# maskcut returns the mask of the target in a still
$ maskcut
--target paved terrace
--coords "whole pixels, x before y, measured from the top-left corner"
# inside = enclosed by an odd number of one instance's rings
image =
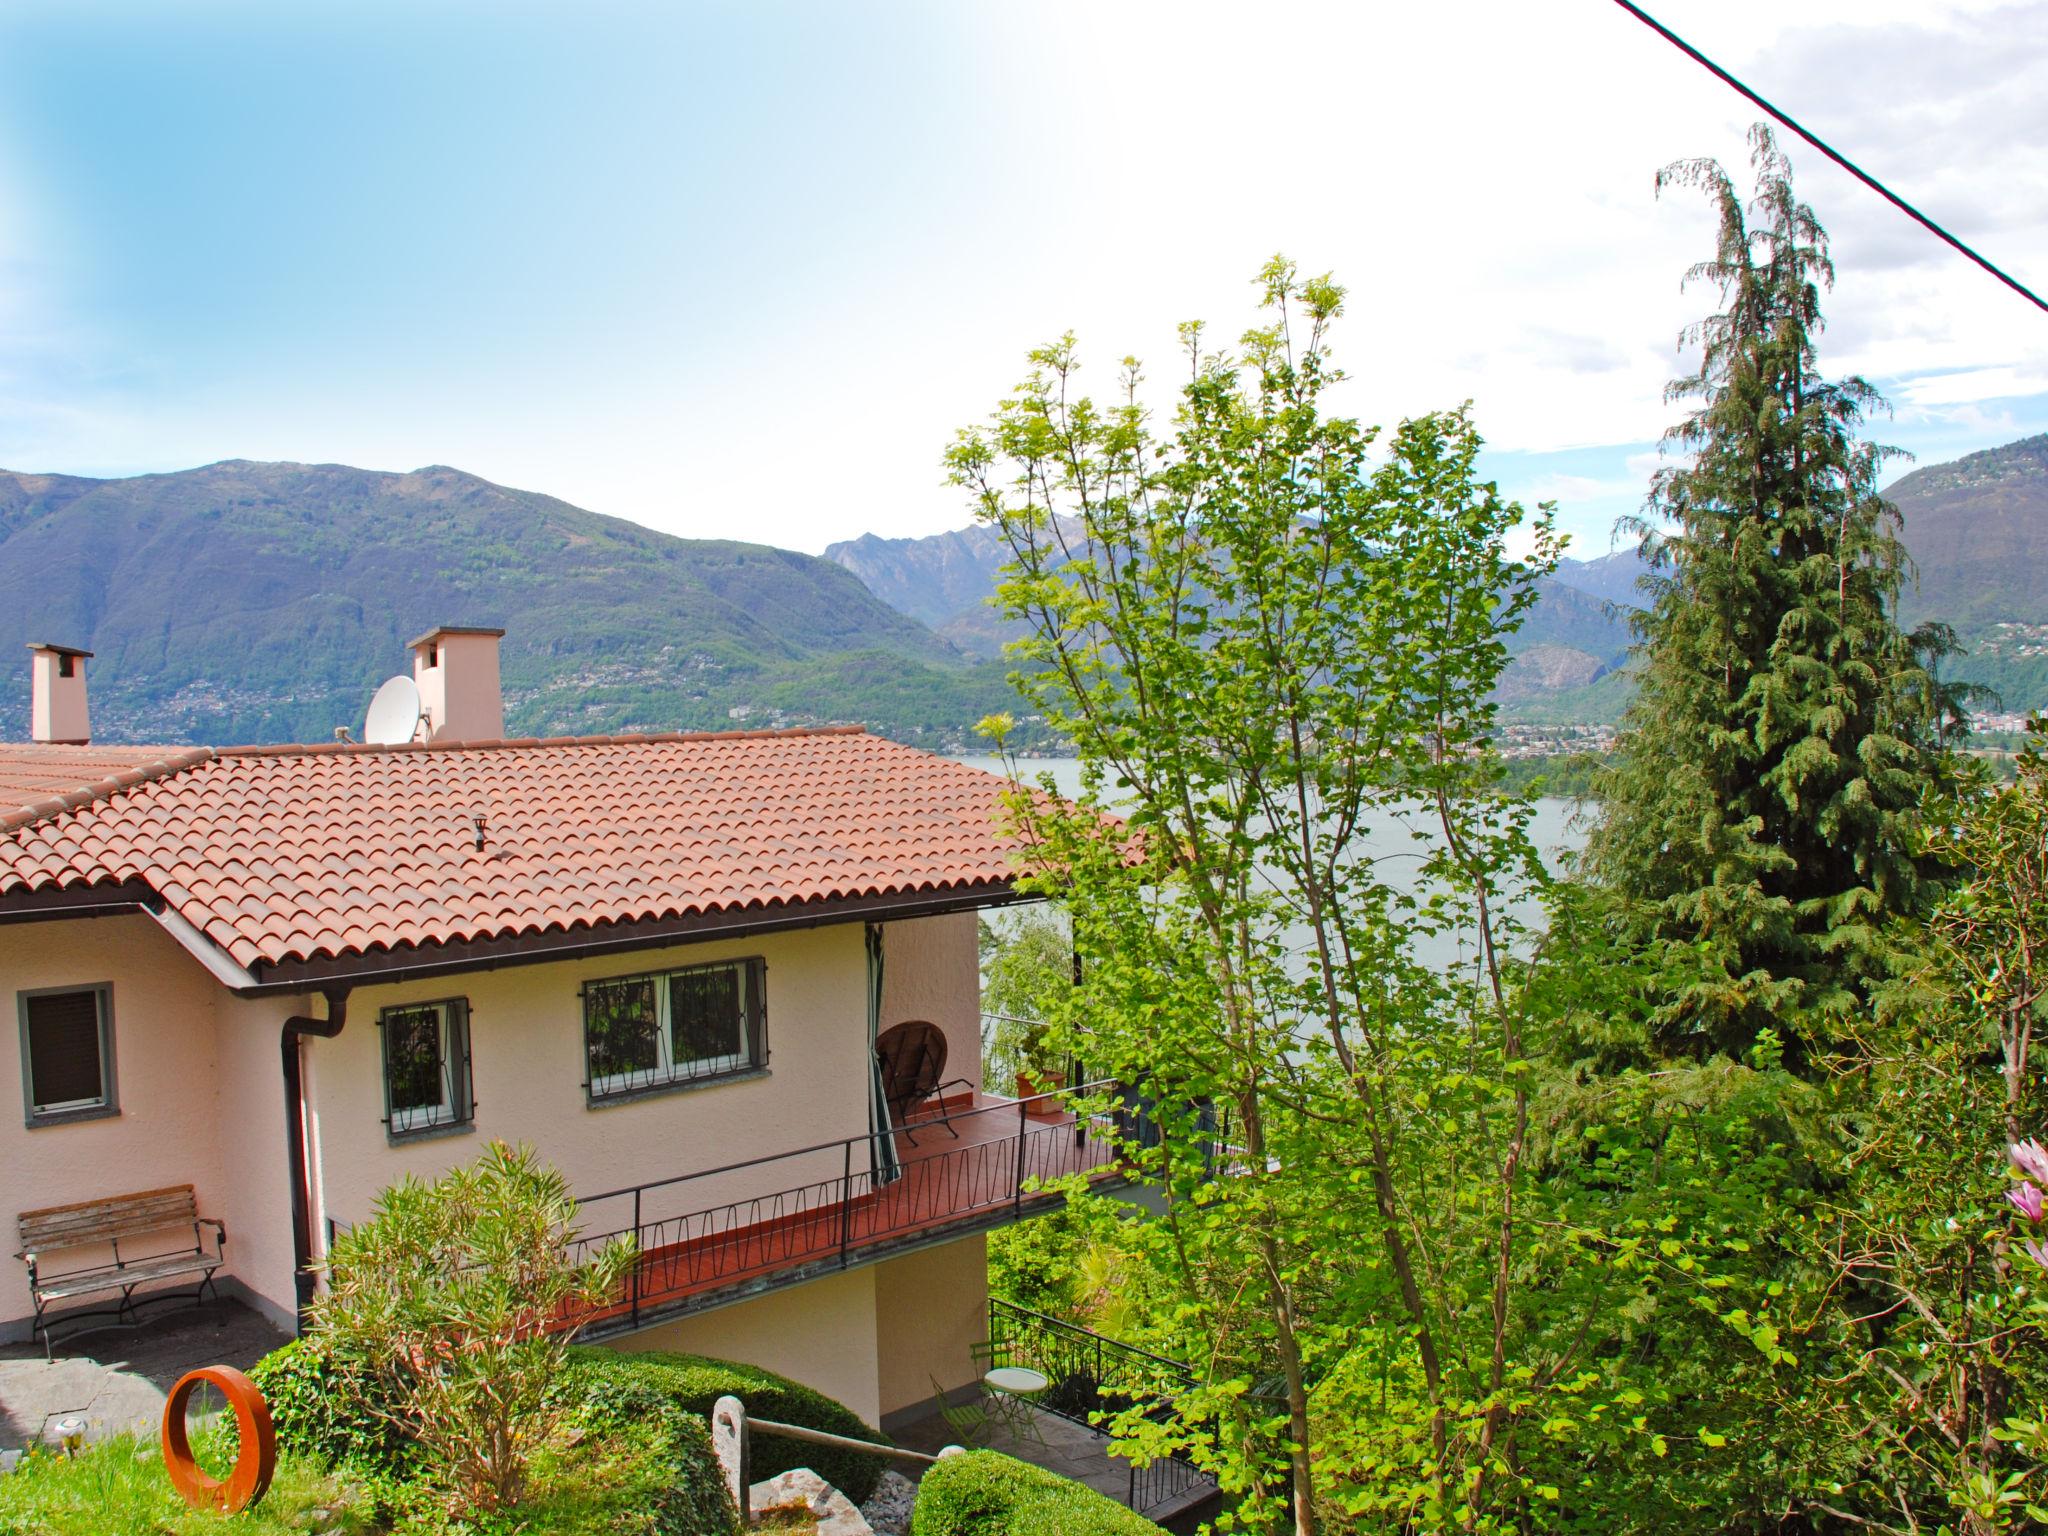
[[[51,1425],[73,1415],[85,1419],[89,1441],[128,1431],[147,1435],[156,1432],[169,1388],[190,1368],[204,1364],[226,1364],[244,1369],[285,1342],[287,1337],[257,1314],[233,1301],[214,1301],[197,1310],[162,1314],[133,1330],[101,1330],[58,1345],[47,1362],[40,1342],[0,1345],[0,1456],[7,1456],[30,1443],[49,1442]]]

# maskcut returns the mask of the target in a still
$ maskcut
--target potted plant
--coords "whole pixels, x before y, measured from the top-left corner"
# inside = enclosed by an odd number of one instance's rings
[[[1057,1119],[1065,1113],[1065,1106],[1055,1095],[1068,1086],[1064,1070],[1050,1061],[1041,1050],[1041,1040],[1034,1038],[1026,1043],[1016,1076],[1017,1096],[1027,1102],[1025,1113],[1030,1118]]]

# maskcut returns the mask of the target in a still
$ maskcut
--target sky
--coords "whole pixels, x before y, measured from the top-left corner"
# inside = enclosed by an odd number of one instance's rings
[[[1683,272],[1711,251],[1712,213],[1697,191],[1654,192],[1656,169],[1681,157],[1717,156],[1743,179],[1751,107],[1607,0],[1441,0],[1433,5],[1036,3],[467,4],[0,1],[0,466],[115,477],[239,458],[458,468],[687,536],[748,538],[813,552],[856,534],[927,535],[971,520],[938,467],[943,446],[1023,375],[1026,349],[1073,329],[1100,388],[1130,352],[1170,379],[1177,321],[1199,318],[1229,338],[1255,319],[1253,273],[1276,250],[1347,285],[1340,408],[1379,423],[1470,400],[1502,488],[1530,502],[1554,498],[1577,555],[1602,554],[1654,469],[1679,331],[1713,303]],[[2048,7],[1953,0],[1651,0],[1664,21],[2038,290],[2048,287]],[[1895,406],[1873,433],[1930,463],[2048,429],[2048,320],[1803,145],[1789,143],[1801,190],[1832,234],[1839,281],[1826,303],[1825,371],[1866,375]]]

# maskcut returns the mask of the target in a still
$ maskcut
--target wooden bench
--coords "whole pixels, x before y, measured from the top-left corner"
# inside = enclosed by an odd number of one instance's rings
[[[120,1292],[119,1307],[67,1314],[66,1322],[108,1317],[116,1321],[71,1330],[65,1337],[110,1328],[139,1326],[138,1308],[174,1300],[199,1305],[208,1295],[218,1298],[213,1275],[222,1266],[227,1236],[223,1222],[198,1215],[193,1187],[187,1184],[18,1213],[18,1232],[35,1310],[34,1330],[51,1354],[52,1338],[49,1315],[52,1307],[77,1298]],[[192,1244],[125,1260],[120,1243],[190,1230]],[[112,1258],[50,1273],[45,1264],[50,1254],[105,1246]],[[190,1274],[202,1277],[194,1288],[135,1295],[138,1287]]]

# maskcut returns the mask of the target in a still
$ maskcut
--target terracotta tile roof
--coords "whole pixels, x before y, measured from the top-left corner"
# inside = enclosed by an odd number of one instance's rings
[[[56,812],[67,805],[102,797],[115,789],[201,762],[213,755],[211,749],[170,746],[72,746],[0,743],[0,830]]]
[[[203,750],[179,770],[98,791],[0,832],[0,896],[140,880],[244,967],[653,918],[727,912],[832,898],[1005,887],[1010,880],[1009,843],[997,827],[1000,778],[854,729],[584,738],[392,748],[329,746]]]

